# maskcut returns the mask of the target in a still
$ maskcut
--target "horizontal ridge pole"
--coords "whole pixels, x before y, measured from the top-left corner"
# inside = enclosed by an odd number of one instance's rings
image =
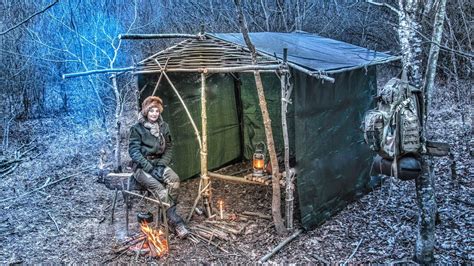
[[[310,71],[298,65],[288,62],[288,64],[289,66],[305,73],[313,77],[320,79],[325,80],[329,82],[334,83],[335,81],[335,79],[326,75],[315,72]]]
[[[222,67],[200,68],[194,68],[190,69],[182,68],[168,68],[160,70],[161,69],[151,70],[139,70],[134,72],[134,74],[143,74],[160,73],[161,71],[172,72],[188,72],[221,73],[239,72],[252,71],[260,71],[265,72],[269,71],[272,72],[277,70],[282,72],[287,71],[285,68],[279,65],[256,66],[248,65],[250,66],[228,67]]]
[[[170,38],[192,38],[199,39],[200,37],[199,35],[191,34],[119,34],[119,39],[139,40],[144,39],[151,39]]]
[[[95,74],[106,73],[110,73],[125,72],[132,71],[136,68],[132,67],[129,67],[125,68],[120,68],[106,69],[92,70],[83,72],[79,72],[64,74],[62,76],[63,79],[77,77],[90,75]]]

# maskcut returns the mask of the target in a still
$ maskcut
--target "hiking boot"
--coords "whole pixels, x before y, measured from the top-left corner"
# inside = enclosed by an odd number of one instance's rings
[[[178,237],[182,239],[187,237],[190,233],[190,232],[186,227],[184,224],[185,223],[181,223],[175,226],[175,232]]]

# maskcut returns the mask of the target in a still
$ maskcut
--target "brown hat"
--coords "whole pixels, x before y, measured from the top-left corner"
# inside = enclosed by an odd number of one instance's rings
[[[146,117],[150,109],[154,107],[159,109],[159,112],[162,113],[163,109],[163,102],[161,98],[156,96],[148,96],[142,103],[142,105],[141,112],[144,117]]]

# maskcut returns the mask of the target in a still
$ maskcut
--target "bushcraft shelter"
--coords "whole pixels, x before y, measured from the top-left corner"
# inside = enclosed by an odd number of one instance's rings
[[[257,63],[262,66],[260,70],[269,111],[277,153],[283,154],[283,141],[281,117],[282,90],[280,77],[272,66],[282,64],[284,47],[288,49],[288,64],[292,93],[287,115],[290,153],[295,161],[297,189],[302,224],[306,229],[318,225],[367,190],[372,155],[363,141],[360,124],[364,114],[371,106],[376,90],[376,65],[398,59],[393,56],[309,33],[286,33],[261,32],[249,34],[258,54]],[[241,33],[206,33],[197,38],[190,38],[149,57],[137,64],[133,71],[138,76],[139,103],[152,94],[162,97],[165,104],[164,118],[170,125],[174,143],[173,167],[183,180],[200,173],[200,149],[195,133],[196,128],[201,128],[201,73],[206,72],[207,151],[208,169],[215,169],[232,162],[245,159],[250,160],[257,144],[266,140],[252,68],[245,67],[253,64]],[[195,126],[190,122],[189,113],[194,118]],[[163,79],[168,79],[173,82],[158,82]],[[160,74],[164,70],[168,73],[164,77]],[[334,78],[334,84],[325,77]],[[182,99],[177,96],[175,90],[179,91]],[[182,100],[186,104],[188,111],[183,107]]]

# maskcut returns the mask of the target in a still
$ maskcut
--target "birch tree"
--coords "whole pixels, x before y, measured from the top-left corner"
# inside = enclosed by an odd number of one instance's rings
[[[387,4],[371,1],[367,2],[380,6],[384,6],[397,13],[399,21],[398,30],[397,28],[402,54],[402,63],[403,69],[408,75],[409,81],[417,87],[422,88],[424,105],[423,116],[422,140],[425,144],[428,136],[427,126],[429,113],[430,93],[433,89],[437,65],[437,61],[442,34],[446,7],[446,0],[439,1],[433,28],[432,43],[426,68],[426,72],[423,83],[422,77],[421,44],[422,40],[419,34],[420,30],[420,18],[423,13],[419,1],[413,0],[398,0],[399,9]],[[419,210],[418,221],[418,228],[415,245],[414,256],[415,260],[420,263],[434,263],[435,227],[436,208],[434,176],[433,171],[432,158],[424,150],[422,153],[422,174],[415,180],[416,188],[416,199]],[[428,1],[424,7],[425,11],[424,16],[432,7],[434,1]]]

